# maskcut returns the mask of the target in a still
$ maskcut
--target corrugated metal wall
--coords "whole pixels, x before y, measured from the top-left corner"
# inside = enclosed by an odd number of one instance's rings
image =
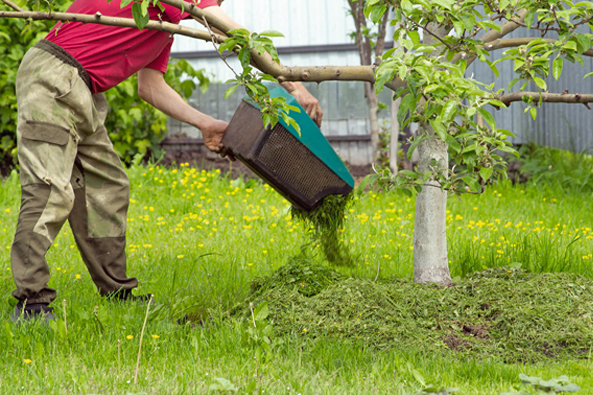
[[[354,23],[351,16],[347,12],[348,6],[346,0],[302,0],[298,1],[280,0],[228,0],[223,3],[222,8],[231,18],[252,31],[259,32],[266,30],[277,30],[284,34],[286,38],[274,38],[274,42],[277,47],[284,47],[307,46],[337,44],[354,44],[349,34],[355,30]],[[282,63],[289,66],[312,65],[360,65],[358,51],[339,52],[289,54],[281,56]],[[233,73],[217,58],[207,58],[191,61],[195,67],[203,68],[212,73],[215,81],[223,82],[234,77]],[[181,36],[176,36],[172,50],[173,54],[182,52],[209,51],[214,49],[213,44]],[[232,67],[240,70],[239,62],[233,57],[228,60]],[[198,23],[192,20],[181,22],[185,25],[202,28]]]
[[[286,38],[274,38],[276,47],[283,48],[310,46],[354,44],[349,34],[355,30],[352,18],[348,13],[349,6],[345,0],[304,0],[297,2],[286,0],[260,0],[256,2],[245,0],[228,0],[223,3],[222,8],[234,20],[253,31],[278,30],[284,34]],[[362,82],[325,82],[319,85],[312,83],[305,84],[311,93],[319,99],[324,112],[322,131],[326,136],[348,136],[353,140],[347,141],[331,141],[332,145],[344,160],[355,165],[370,164],[372,153],[370,143],[368,113]],[[229,85],[214,83],[206,94],[196,91],[190,102],[201,111],[215,117],[230,121],[244,92],[237,91],[226,101],[223,95]],[[280,58],[283,64],[290,66],[321,65],[360,65],[360,58],[357,50],[331,50],[320,52],[306,52],[282,54]],[[187,60],[196,68],[203,68],[211,73],[214,81],[223,82],[234,77],[233,72],[226,67],[218,57],[202,57]],[[185,53],[211,51],[215,48],[211,44],[189,38],[177,36],[172,49],[173,56]],[[171,119],[169,123],[169,134],[184,133],[190,137],[201,138],[200,131]],[[231,67],[241,70],[238,60],[234,56],[227,59]],[[386,104],[390,99],[389,93],[385,92],[381,97]],[[188,26],[201,27],[194,21],[184,21]],[[381,114],[382,119],[389,119],[388,110]]]
[[[254,31],[273,29],[283,32],[287,38],[274,39],[277,47],[287,47],[353,43],[349,35],[354,29],[352,18],[347,12],[346,0],[304,0],[297,2],[286,0],[261,0],[256,2],[245,0],[227,0],[222,7],[233,19]],[[524,113],[524,103],[513,103],[510,108],[492,112],[499,127],[513,131],[517,136],[512,142],[521,143],[533,141],[542,145],[580,152],[593,147],[592,112],[582,105],[548,104],[539,110],[537,121],[533,121],[529,115]],[[322,131],[326,136],[354,136],[369,135],[369,125],[362,83],[356,82],[327,82],[320,84],[306,84],[308,88],[320,101],[325,113]],[[195,93],[191,101],[199,110],[221,119],[230,120],[243,93],[237,91],[229,100],[224,100],[224,92],[228,86],[213,84],[208,94]],[[354,50],[283,54],[280,61],[287,65],[360,65],[358,52]],[[549,92],[593,93],[593,79],[582,80],[583,75],[593,70],[593,58],[585,58],[585,68],[565,62],[565,69],[559,82],[550,77],[548,81]],[[475,61],[468,69],[468,76],[473,75],[475,79],[489,84],[495,81],[497,89],[506,88],[515,75],[512,63],[499,64],[500,78],[496,79],[487,65]],[[368,164],[371,160],[370,140],[331,142],[345,160],[353,164]],[[225,81],[233,77],[233,73],[216,57],[202,57],[189,60],[197,68],[203,68],[212,73],[213,81]],[[214,50],[211,44],[188,38],[177,36],[173,48],[173,54]],[[199,131],[171,120],[169,127],[170,133],[184,132],[191,137],[200,137]],[[539,32],[519,28],[507,38],[537,36]],[[390,103],[389,91],[381,95],[381,102]],[[235,56],[228,59],[232,67],[240,68]],[[503,49],[493,52],[491,60],[501,56]],[[384,120],[390,119],[386,109],[379,117]],[[196,22],[191,21],[183,22],[196,27]]]
[[[513,131],[517,136],[512,142],[519,143],[535,142],[541,145],[578,152],[582,152],[593,148],[593,111],[587,109],[584,105],[576,104],[546,103],[538,111],[538,115],[535,122],[529,114],[524,114],[525,104],[521,102],[516,102],[511,105],[509,109],[493,110],[493,114],[499,127]],[[572,94],[581,93],[593,93],[593,78],[583,80],[583,76],[593,70],[593,57],[584,57],[585,68],[578,64],[572,64],[565,60],[563,74],[558,82],[551,76],[547,79],[548,91],[552,93],[560,93],[567,90]],[[468,69],[467,73],[469,77],[473,74],[475,79],[488,84],[495,82],[496,89],[507,89],[510,81],[517,76],[513,70],[513,63],[505,62],[499,65],[500,76],[498,80],[488,66],[480,62],[474,62]],[[539,37],[539,31],[529,30],[521,28],[504,38]],[[492,53],[491,60],[501,57],[505,50],[497,50]],[[537,91],[536,87],[532,84],[525,89],[531,91]],[[516,84],[512,91],[519,89],[521,84]],[[554,36],[548,35],[545,37],[554,38]]]

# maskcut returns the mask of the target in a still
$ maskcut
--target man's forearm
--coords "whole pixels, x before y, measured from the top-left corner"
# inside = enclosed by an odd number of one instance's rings
[[[149,70],[142,70],[139,74],[139,93],[141,98],[167,115],[182,122],[190,124],[200,129],[204,127],[206,122],[214,120],[213,118],[196,110],[184,101],[175,90],[174,90],[159,76],[155,74],[160,72],[148,69]]]

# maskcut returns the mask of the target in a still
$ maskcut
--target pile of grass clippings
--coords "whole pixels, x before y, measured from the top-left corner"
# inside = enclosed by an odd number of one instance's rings
[[[271,291],[280,292],[284,291],[291,292],[295,291],[305,296],[309,297],[314,296],[330,286],[344,280],[346,278],[336,271],[307,260],[305,257],[296,257],[291,259],[289,263],[280,267],[277,271],[266,277],[259,277],[252,281],[250,289],[251,298],[260,296]]]
[[[343,277],[329,269],[303,267],[304,262],[293,262],[268,277],[257,280],[252,294],[246,304],[268,302],[271,321],[277,334],[295,334],[314,338],[320,336],[335,336],[363,343],[372,349],[379,350],[394,348],[429,354],[450,354],[480,359],[489,359],[510,363],[589,358],[593,347],[593,282],[572,274],[532,274],[519,269],[497,268],[489,269],[471,276],[450,287],[417,284],[410,280],[369,280]],[[301,291],[310,284],[315,284],[310,293]]]
[[[319,206],[310,212],[299,209],[293,206],[292,211],[292,216],[304,222],[306,229],[313,228],[312,237],[315,244],[319,243],[327,260],[334,265],[341,266],[351,266],[356,262],[346,244],[341,241],[339,232],[343,227],[346,212],[353,202],[354,193],[346,195],[329,195],[321,202]]]

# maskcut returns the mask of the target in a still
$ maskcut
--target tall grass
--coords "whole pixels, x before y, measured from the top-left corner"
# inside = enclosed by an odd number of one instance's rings
[[[3,302],[0,314],[0,392],[4,394],[71,393],[188,393],[206,393],[216,377],[225,377],[244,390],[254,384],[260,393],[293,394],[405,393],[428,383],[460,387],[463,394],[496,394],[510,389],[520,372],[548,378],[566,374],[583,387],[593,389],[590,360],[526,366],[436,358],[396,348],[383,353],[372,353],[363,346],[333,339],[281,338],[273,358],[257,361],[244,323],[225,319],[228,311],[247,297],[251,280],[275,270],[304,249],[320,264],[326,264],[319,246],[311,245],[309,231],[289,215],[289,204],[268,186],[256,181],[231,180],[215,172],[204,172],[184,166],[172,170],[149,166],[130,168],[131,192],[128,232],[129,275],[139,277],[139,293],[153,292],[157,301],[147,327],[138,387],[131,384],[145,306],[109,304],[99,297],[80,258],[68,225],[61,231],[47,257],[53,274],[49,285],[58,289],[58,323],[50,325],[15,326],[10,323],[13,284],[8,257],[18,214],[20,195],[16,174],[5,180],[0,191],[0,284]],[[499,182],[480,196],[450,197],[447,216],[449,256],[452,275],[458,277],[493,266],[519,265],[531,271],[570,271],[593,279],[593,213],[589,191],[574,192],[553,183],[512,186],[509,182]],[[356,266],[338,268],[343,274],[374,278],[378,268],[380,277],[412,277],[413,271],[414,199],[370,191],[357,200],[349,212],[340,235],[357,258]],[[61,300],[66,300],[68,332],[64,328]]]

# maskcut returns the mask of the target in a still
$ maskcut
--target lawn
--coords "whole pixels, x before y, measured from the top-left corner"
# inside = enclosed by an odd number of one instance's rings
[[[531,364],[506,363],[497,358],[472,358],[466,354],[429,354],[395,344],[379,349],[371,343],[320,334],[314,337],[298,328],[291,332],[271,335],[273,346],[269,350],[244,314],[234,315],[230,313],[250,301],[250,283],[257,277],[269,275],[304,251],[314,265],[326,265],[318,246],[312,243],[308,231],[290,216],[290,205],[270,187],[256,180],[229,179],[216,172],[205,172],[183,165],[173,170],[152,166],[130,168],[131,194],[128,227],[128,273],[139,278],[139,293],[155,293],[143,339],[136,385],[134,379],[146,305],[114,305],[100,298],[80,258],[69,227],[65,226],[47,256],[53,274],[49,285],[59,290],[54,304],[59,320],[49,326],[37,324],[16,326],[10,322],[13,286],[9,254],[18,214],[20,195],[16,175],[4,180],[0,193],[0,283],[3,301],[0,313],[0,393],[5,394],[73,393],[78,394],[201,394],[216,386],[222,394],[224,388],[263,394],[341,394],[412,393],[428,384],[459,388],[461,394],[498,394],[520,387],[519,373],[548,379],[566,375],[586,393],[593,393],[593,364],[589,354],[577,360],[557,359]],[[447,215],[449,256],[452,275],[459,282],[476,271],[503,266],[537,273],[565,271],[593,281],[593,200],[590,192],[532,183],[514,186],[505,181],[489,187],[482,196],[450,196]],[[338,268],[341,274],[364,279],[410,279],[413,274],[414,200],[394,193],[365,192],[349,211],[341,237],[359,262],[352,268]],[[261,326],[275,323],[262,317]]]

